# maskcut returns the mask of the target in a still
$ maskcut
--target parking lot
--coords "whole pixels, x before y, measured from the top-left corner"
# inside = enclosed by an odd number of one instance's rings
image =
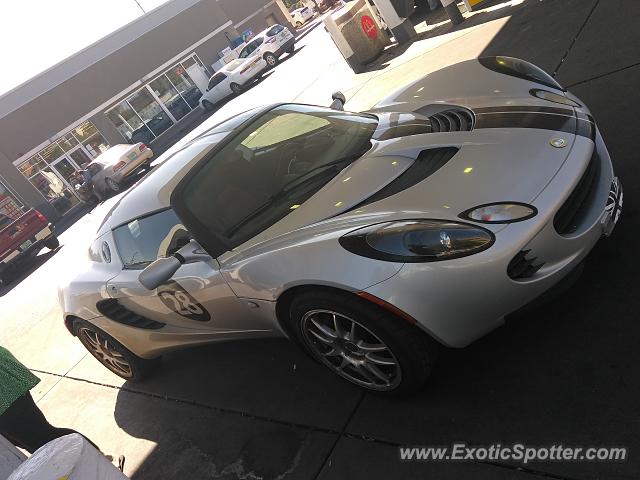
[[[154,376],[141,384],[125,382],[102,367],[63,326],[57,301],[56,284],[83,262],[99,218],[90,212],[61,234],[62,248],[51,254],[43,251],[31,270],[0,292],[2,319],[0,341],[43,380],[32,393],[52,423],[81,430],[107,453],[127,456],[125,473],[132,478],[313,479],[375,478],[608,479],[638,478],[640,442],[640,364],[637,281],[638,260],[633,248],[640,231],[637,218],[640,175],[636,167],[640,68],[640,5],[624,0],[532,0],[494,3],[455,29],[445,23],[421,25],[418,42],[383,55],[365,74],[353,75],[321,24],[311,29],[297,44],[297,50],[249,90],[218,108],[187,140],[210,124],[258,105],[283,101],[330,105],[332,91],[343,90],[352,110],[366,109],[402,85],[456,61],[489,54],[510,55],[528,60],[547,70],[589,106],[601,130],[625,189],[624,212],[613,236],[597,244],[576,284],[541,307],[509,316],[506,325],[463,350],[446,349],[427,387],[420,394],[400,401],[363,393],[311,360],[287,340],[248,341],[214,345],[166,355]],[[525,467],[507,462],[400,462],[398,446],[449,445],[456,442],[472,445],[510,444],[626,447],[630,453],[625,462],[534,462]]]

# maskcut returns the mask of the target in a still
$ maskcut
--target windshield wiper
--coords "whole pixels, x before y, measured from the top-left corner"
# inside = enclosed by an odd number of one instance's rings
[[[280,191],[270,197],[256,209],[242,219],[235,225],[223,234],[227,238],[229,238],[249,222],[269,207],[275,202],[284,197],[291,191],[320,177],[332,169],[331,167],[337,167],[354,161],[362,156],[368,149],[356,154],[341,158],[318,166],[311,169],[300,176],[286,183]],[[316,172],[321,169],[319,173],[309,176],[312,172]]]

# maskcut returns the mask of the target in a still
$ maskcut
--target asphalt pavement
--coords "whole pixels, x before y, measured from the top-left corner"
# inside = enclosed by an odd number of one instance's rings
[[[308,359],[296,346],[284,340],[252,341],[216,345],[166,355],[156,375],[140,385],[122,381],[97,363],[64,328],[57,305],[55,283],[80,267],[98,218],[94,213],[84,217],[62,234],[62,249],[39,259],[34,272],[0,292],[0,340],[43,380],[32,393],[52,423],[81,430],[108,453],[127,455],[126,473],[133,479],[414,479],[636,479],[640,470],[640,331],[637,275],[640,265],[635,249],[639,231],[638,221],[637,110],[640,105],[640,3],[627,0],[520,0],[494,3],[454,29],[439,12],[427,17],[417,43],[385,53],[365,74],[353,75],[322,27],[312,29],[298,44],[298,50],[262,81],[212,114],[219,120],[256,105],[279,101],[297,101],[329,105],[331,91],[343,89],[352,109],[366,108],[399,86],[453,62],[486,54],[513,55],[532,61],[551,72],[591,107],[625,188],[624,211],[612,238],[601,241],[590,256],[581,279],[566,293],[538,309],[512,316],[507,324],[464,350],[445,350],[426,390],[411,399],[390,400],[361,392]],[[626,446],[630,456],[625,462],[535,462],[525,466],[506,462],[400,462],[398,446],[446,446],[454,442],[478,445],[521,443],[540,446]]]

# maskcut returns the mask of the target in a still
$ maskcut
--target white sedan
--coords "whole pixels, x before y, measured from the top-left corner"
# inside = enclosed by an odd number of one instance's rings
[[[307,7],[303,7],[295,10],[290,13],[293,19],[293,23],[296,28],[302,27],[303,25],[314,17],[314,12],[311,8]]]
[[[100,155],[86,167],[93,175],[92,180],[94,188],[98,190],[102,197],[106,196],[110,192],[116,193],[120,191],[125,180],[134,176],[143,170],[149,170],[152,157],[153,157],[153,151],[143,143],[139,142],[133,145],[125,144],[116,144]]]
[[[238,94],[243,91],[243,87],[267,69],[267,63],[262,57],[254,57],[247,59],[236,59],[230,62],[217,72],[211,77],[207,88],[200,99],[200,105],[207,111],[212,110],[216,104],[232,94]]]

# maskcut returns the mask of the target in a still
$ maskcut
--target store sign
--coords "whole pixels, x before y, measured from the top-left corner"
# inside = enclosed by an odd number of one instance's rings
[[[378,35],[378,30],[374,20],[368,15],[363,15],[361,19],[361,25],[364,32],[367,36],[372,39],[376,39]]]

